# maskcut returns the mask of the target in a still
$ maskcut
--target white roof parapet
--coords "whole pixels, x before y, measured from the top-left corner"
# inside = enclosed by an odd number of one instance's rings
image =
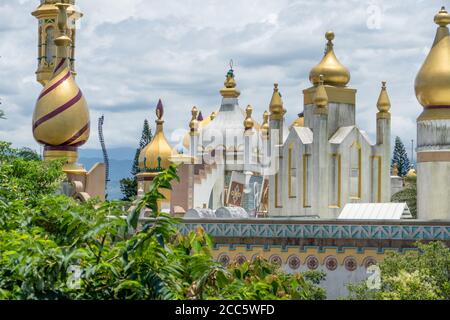
[[[351,203],[346,205],[340,214],[337,219],[340,220],[390,220],[411,219],[413,218],[408,207],[406,203]]]

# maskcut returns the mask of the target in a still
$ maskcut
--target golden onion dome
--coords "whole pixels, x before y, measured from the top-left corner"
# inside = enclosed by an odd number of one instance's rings
[[[244,121],[244,125],[245,131],[253,129],[254,125],[254,120],[253,122],[252,116],[253,108],[250,106],[252,105],[248,105],[245,111],[246,111],[246,117]]]
[[[325,54],[323,58],[310,72],[309,79],[313,85],[317,85],[319,82],[319,76],[323,75],[324,84],[334,86],[346,86],[350,80],[350,73],[348,69],[343,65],[339,61],[335,55],[332,41],[335,36],[333,32],[328,31],[325,36],[328,41],[326,48]]]
[[[285,114],[285,110],[283,107],[283,102],[278,87],[278,83],[274,83],[274,89],[272,97],[270,103],[269,108],[271,116],[282,116]]]
[[[386,87],[386,81],[382,81],[382,86],[379,97],[377,103],[377,107],[380,113],[388,113],[391,107],[390,99],[389,98]]]
[[[141,171],[152,171],[157,172],[168,168],[170,164],[170,158],[177,154],[168,142],[165,136],[163,129],[163,125],[164,121],[162,120],[164,112],[164,109],[161,100],[159,100],[156,110],[156,114],[157,118],[156,123],[156,130],[155,134],[153,138],[149,144],[143,148],[139,156],[139,167]]]
[[[82,145],[88,140],[90,132],[90,118],[87,103],[82,92],[76,83],[70,68],[70,62],[68,56],[68,50],[72,40],[67,35],[67,11],[68,4],[56,4],[59,9],[58,25],[60,36],[54,40],[57,47],[57,60],[51,80],[45,85],[37,101],[33,115],[32,121],[34,138],[40,143],[50,147],[64,148],[65,147],[77,147]]]
[[[297,119],[293,121],[293,122],[289,127],[290,130],[293,127],[304,127],[304,114],[303,112],[299,114]]]
[[[411,178],[416,177],[417,175],[416,170],[413,168],[411,168],[406,175],[406,177]]]
[[[438,26],[434,42],[430,51],[419,71],[415,80],[415,90],[416,96],[421,105],[425,108],[441,107],[450,106],[450,39],[449,30],[447,26],[450,22],[450,15],[443,6],[440,11],[434,16],[434,21]]]

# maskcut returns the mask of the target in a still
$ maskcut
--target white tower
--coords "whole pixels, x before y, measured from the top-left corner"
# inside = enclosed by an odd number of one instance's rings
[[[433,45],[415,80],[415,90],[417,99],[425,109],[417,120],[417,177],[418,199],[418,218],[426,220],[445,219],[450,219],[450,34],[447,26],[450,22],[450,15],[443,7],[433,19],[438,26]]]

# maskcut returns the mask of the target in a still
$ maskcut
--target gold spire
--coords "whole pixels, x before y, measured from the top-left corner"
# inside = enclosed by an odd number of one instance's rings
[[[390,113],[389,113],[391,106],[390,100],[387,92],[386,85],[386,81],[382,81],[382,86],[380,94],[377,103],[377,107],[379,111],[377,115],[377,118],[390,118]]]
[[[285,109],[283,107],[283,102],[278,87],[278,83],[274,83],[274,90],[270,103],[269,107],[270,113],[271,118],[276,119],[281,119],[285,113]]]
[[[77,159],[77,148],[85,143],[89,139],[90,127],[89,112],[87,103],[81,91],[75,81],[72,73],[70,69],[69,54],[69,47],[71,44],[71,40],[67,35],[67,10],[68,4],[56,3],[59,11],[57,24],[60,36],[54,40],[57,47],[57,53],[56,62],[51,80],[44,87],[37,101],[33,116],[33,134],[35,139],[40,143],[45,145],[44,158],[49,159],[68,158],[68,164],[74,164]],[[65,168],[66,172],[73,170],[81,170],[77,165],[67,165]]]
[[[263,114],[263,122],[261,126],[261,131],[263,138],[268,137],[269,133],[269,124],[268,122],[269,118],[269,114],[266,110]]]
[[[159,100],[155,111],[157,119],[156,120],[156,131],[154,136],[151,142],[146,146],[142,150],[139,157],[139,167],[141,171],[158,172],[163,170],[167,168],[170,164],[170,157],[174,156],[174,151],[168,142],[165,136],[163,128],[164,121],[163,120],[164,109],[161,100]]]
[[[323,74],[323,80],[325,85],[338,86],[346,86],[350,79],[350,74],[347,68],[341,64],[335,55],[333,48],[333,40],[335,36],[333,32],[328,31],[325,36],[328,41],[326,48],[325,55],[319,64],[314,67],[311,71],[309,77],[310,80],[313,85],[317,85],[319,81],[319,76]]]
[[[198,114],[198,110],[196,106],[194,106],[191,112],[192,116],[191,120],[189,124],[190,130],[190,135],[196,135],[198,132],[198,122],[197,118]]]
[[[224,84],[225,87],[220,90],[220,94],[225,98],[235,98],[239,97],[240,93],[240,91],[236,89],[236,84],[234,76],[233,63],[231,59],[230,64],[230,68],[226,76],[226,78]]]
[[[253,129],[254,125],[254,121],[253,121],[252,117],[253,107],[252,109],[251,105],[248,105],[246,109],[246,117],[244,121],[244,123],[245,131]]]
[[[438,26],[433,45],[428,55],[418,73],[415,80],[415,91],[417,99],[425,109],[425,110],[419,118],[419,120],[444,119],[450,119],[450,37],[449,30],[447,26],[450,22],[450,15],[443,6],[440,11],[434,16],[434,21]]]
[[[315,92],[314,99],[314,103],[316,106],[315,110],[314,108],[314,113],[317,114],[327,113],[328,99],[328,98],[324,85],[323,75],[319,75],[319,80],[316,91]]]

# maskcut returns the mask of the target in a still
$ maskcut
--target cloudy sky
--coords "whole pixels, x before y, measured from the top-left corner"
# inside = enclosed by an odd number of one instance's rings
[[[268,107],[274,82],[279,82],[290,123],[302,109],[302,90],[310,86],[308,79],[309,70],[322,58],[325,44],[324,34],[328,29],[336,32],[335,51],[341,62],[349,68],[351,73],[350,86],[357,89],[357,123],[373,138],[375,133],[376,103],[380,88],[380,81],[387,80],[392,106],[392,134],[400,136],[408,146],[416,134],[415,118],[422,112],[414,94],[414,78],[432,43],[436,28],[432,16],[449,1],[439,0],[384,1],[380,0],[363,1],[235,0],[220,1],[206,0],[78,0],[77,4],[84,13],[78,32],[77,47],[77,81],[89,103],[93,125],[91,138],[84,148],[100,148],[96,132],[96,120],[101,114],[105,114],[105,136],[109,147],[136,147],[144,117],[154,121],[154,109],[159,98],[164,102],[167,135],[177,128],[187,129],[191,107],[196,104],[206,115],[217,109],[221,101],[219,91],[222,86],[230,58],[234,60],[236,79],[241,92],[240,105],[253,104],[256,120]],[[42,87],[35,81],[37,34],[37,21],[30,14],[38,4],[38,0],[0,0],[0,86],[1,108],[7,113],[8,121],[0,121],[0,140],[12,141],[15,146],[27,146],[38,149],[31,132],[31,119],[36,98]]]

